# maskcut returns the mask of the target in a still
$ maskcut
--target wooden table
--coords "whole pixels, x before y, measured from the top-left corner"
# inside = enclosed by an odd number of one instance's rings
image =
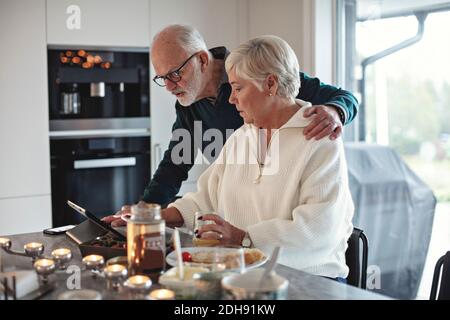
[[[275,270],[280,275],[289,280],[288,299],[293,300],[370,300],[391,299],[388,297],[367,291],[329,279],[313,275],[285,266],[278,264]],[[50,236],[46,235],[41,232],[7,236],[12,242],[12,249],[23,250],[24,244],[34,241],[43,243],[45,248],[44,255],[50,257],[51,251],[57,248],[63,247],[71,249],[73,256],[72,260],[69,264],[81,267],[81,288],[86,289],[93,289],[102,293],[103,299],[128,299],[128,295],[123,292],[112,292],[106,289],[105,279],[100,278],[94,279],[90,272],[82,270],[81,257],[77,244],[65,235]],[[58,295],[68,290],[67,283],[69,278],[72,274],[67,273],[64,271],[59,271],[50,276],[50,281],[55,284],[55,289],[45,295],[40,299],[57,299]],[[15,266],[16,270],[32,269],[31,258],[9,255],[3,252],[2,254],[5,266]],[[156,283],[155,288],[159,286]]]

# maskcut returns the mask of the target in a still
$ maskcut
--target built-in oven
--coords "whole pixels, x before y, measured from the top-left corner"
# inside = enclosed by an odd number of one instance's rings
[[[84,219],[68,206],[65,201],[70,200],[88,209],[100,217],[116,212],[122,205],[134,203],[138,201],[150,176],[150,150],[149,57],[148,50],[121,50],[49,47],[48,55],[49,103],[51,175],[53,225],[58,226],[79,223]]]
[[[133,128],[123,129],[53,130],[50,142],[51,154],[51,178],[53,221],[53,226],[60,226],[70,224],[77,224],[84,219],[76,212],[66,205],[66,201],[70,200],[88,209],[100,217],[114,213],[123,205],[137,202],[142,194],[150,174],[150,139],[148,131],[144,135],[142,127],[133,132]]]

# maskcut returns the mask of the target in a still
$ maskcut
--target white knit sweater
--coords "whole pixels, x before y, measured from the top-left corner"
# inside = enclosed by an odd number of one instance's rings
[[[245,124],[228,139],[218,158],[200,177],[197,184],[198,192],[189,193],[169,206],[177,207],[181,214],[187,227],[192,229],[194,212],[200,210],[215,211],[231,224],[248,232],[254,244],[268,255],[276,245],[282,246],[279,263],[314,274],[330,277],[347,277],[348,269],[345,263],[345,253],[347,242],[353,228],[351,221],[354,209],[348,184],[347,169],[342,140],[339,138],[333,141],[327,138],[306,140],[303,131],[312,118],[303,118],[303,111],[312,105],[308,103],[296,100],[302,107],[279,129],[274,132],[261,171],[257,161],[258,130],[254,125]],[[246,163],[235,161],[244,155]]]

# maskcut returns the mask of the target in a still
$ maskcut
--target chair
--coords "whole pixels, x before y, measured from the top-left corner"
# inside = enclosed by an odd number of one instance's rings
[[[347,284],[364,289],[366,289],[367,272],[368,254],[368,240],[362,230],[355,227],[348,241],[348,247],[345,254],[346,258],[346,263],[349,268],[349,273],[347,279]],[[362,259],[360,259],[360,239],[362,242]]]
[[[436,264],[433,277],[431,291],[430,296],[430,300],[436,300],[450,300],[450,250],[446,254],[439,258]],[[440,277],[440,284],[439,293],[437,294],[439,280]],[[442,277],[441,274],[441,269],[442,271]]]

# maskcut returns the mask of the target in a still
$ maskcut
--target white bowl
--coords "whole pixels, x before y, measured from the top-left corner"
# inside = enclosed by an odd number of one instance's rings
[[[194,277],[195,274],[210,272],[207,268],[200,267],[196,267],[184,266],[184,280],[180,280],[178,276],[178,268],[174,267],[165,272],[159,279],[159,283],[165,287],[174,291],[176,299],[195,299],[196,295],[196,285]]]
[[[274,273],[265,279],[261,285],[261,280],[264,272],[264,268],[256,268],[248,271],[242,274],[234,274],[223,278],[221,282],[225,299],[240,300],[283,300],[287,298],[289,281],[286,279]]]

